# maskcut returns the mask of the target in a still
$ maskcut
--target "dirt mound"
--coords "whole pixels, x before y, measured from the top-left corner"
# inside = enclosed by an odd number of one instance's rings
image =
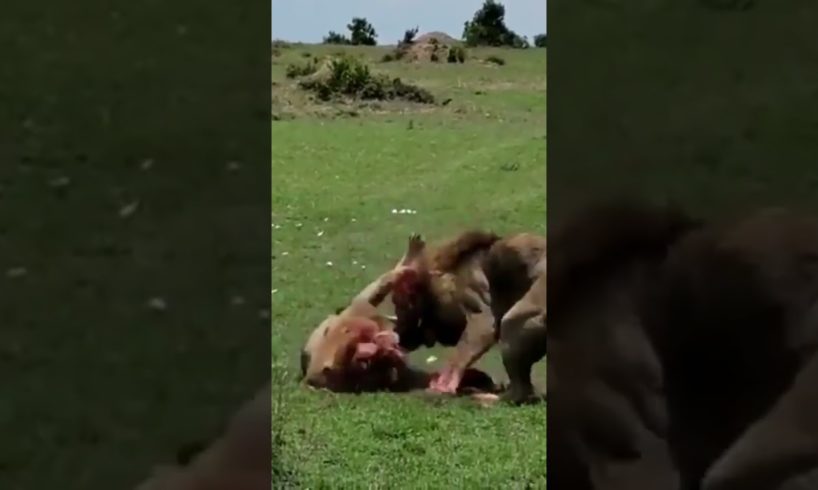
[[[424,34],[415,38],[415,43],[429,43],[433,39],[437,39],[437,42],[442,44],[453,45],[460,43],[460,41],[452,37],[445,33],[436,31]]]
[[[460,46],[461,42],[442,32],[430,32],[417,37],[412,45],[408,47],[406,54],[404,58],[409,61],[426,62],[437,62],[446,61],[450,48],[456,46]]]

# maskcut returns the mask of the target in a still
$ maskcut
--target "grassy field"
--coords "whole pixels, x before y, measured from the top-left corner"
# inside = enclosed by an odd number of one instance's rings
[[[283,419],[284,465],[294,473],[294,480],[277,485],[304,488],[544,488],[546,472],[545,407],[479,407],[465,401],[431,399],[420,395],[337,395],[309,390],[295,384],[299,350],[309,332],[330,312],[341,306],[401,255],[407,235],[415,230],[434,242],[473,225],[499,232],[545,231],[546,50],[473,49],[466,64],[379,62],[389,48],[343,48],[332,46],[293,45],[279,49],[273,58],[273,123],[272,131],[273,337],[274,363],[290,373],[274,401],[274,412]],[[340,51],[366,58],[374,71],[387,73],[429,89],[439,101],[452,100],[444,106],[414,106],[402,103],[316,104],[283,75],[288,64]],[[479,365],[502,381],[504,374],[494,351]],[[431,354],[444,358],[443,352],[424,350],[413,356],[421,366]],[[507,62],[499,67],[481,61],[494,54]],[[544,382],[543,363],[535,367],[538,382]],[[417,213],[399,213],[406,208]]]
[[[259,7],[167,5],[151,2],[105,2],[88,2],[85,10],[62,4],[43,11],[24,4],[8,5],[0,22],[1,50],[7,63],[0,72],[0,261],[0,384],[0,428],[7,443],[0,445],[0,488],[82,490],[134,488],[157,464],[172,463],[179,447],[217,434],[228,415],[269,377],[268,221],[269,102],[266,39],[270,17],[257,14]]]

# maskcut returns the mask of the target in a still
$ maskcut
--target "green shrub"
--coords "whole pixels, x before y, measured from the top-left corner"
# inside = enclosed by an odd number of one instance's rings
[[[506,45],[519,49],[527,49],[531,46],[526,36],[519,36],[515,34],[512,34],[510,42]]]
[[[534,36],[534,46],[538,48],[545,48],[547,45],[547,36],[544,32],[543,34],[539,34]]]
[[[320,70],[311,78],[302,80],[299,84],[303,89],[313,91],[320,100],[330,100],[339,96],[367,100],[380,100],[401,99],[413,102],[424,103],[434,103],[434,98],[431,93],[426,90],[404,82],[399,78],[390,79],[386,76],[373,74],[368,67],[362,60],[348,56],[342,56],[330,61],[325,70]]]
[[[396,54],[392,53],[385,53],[381,59],[381,62],[391,62],[396,60]]]
[[[465,48],[458,46],[454,46],[449,49],[447,57],[447,61],[450,63],[464,63],[466,55],[465,54]]]
[[[406,100],[412,102],[430,104],[435,102],[434,96],[427,90],[414,85],[408,84],[404,82],[399,78],[393,78],[391,82],[388,93],[389,98]]]
[[[313,79],[300,82],[301,88],[314,91],[321,100],[329,100],[335,95],[344,95],[351,96],[357,94],[367,83],[371,77],[368,66],[358,59],[347,56],[340,56],[330,60],[326,73]]]
[[[412,44],[399,43],[391,54],[393,60],[400,60],[404,58],[411,48]]]
[[[286,68],[285,74],[288,79],[297,78],[307,76],[312,74],[316,72],[318,67],[317,59],[300,64],[294,63],[289,64]]]
[[[498,56],[493,55],[486,58],[487,62],[501,66],[505,65],[506,63],[504,59]]]
[[[332,44],[347,45],[351,44],[350,40],[343,35],[335,32],[334,31],[330,31],[327,36],[323,37],[323,44]]]

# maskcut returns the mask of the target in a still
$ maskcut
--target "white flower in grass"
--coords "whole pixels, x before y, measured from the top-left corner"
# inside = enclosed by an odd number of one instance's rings
[[[431,355],[426,359],[426,363],[429,364],[434,363],[436,360],[437,362],[437,357],[433,355]]]
[[[159,297],[155,297],[148,300],[147,305],[148,308],[155,311],[165,311],[168,307],[167,303],[163,298]]]
[[[133,215],[137,210],[140,204],[138,200],[132,202],[121,207],[119,211],[119,216],[124,219],[129,217]]]
[[[327,266],[332,267],[334,265],[332,261],[327,261],[326,264]]]
[[[324,231],[320,231],[315,235],[318,237],[322,237],[324,235]]]
[[[71,181],[69,177],[65,176],[61,176],[51,180],[49,183],[50,186],[55,189],[64,188],[70,185]]]
[[[22,277],[28,275],[28,271],[25,267],[20,266],[16,267],[9,268],[6,272],[6,276],[13,279]]]

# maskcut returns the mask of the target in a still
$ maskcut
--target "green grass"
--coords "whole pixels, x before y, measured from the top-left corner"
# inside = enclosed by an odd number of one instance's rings
[[[359,290],[399,258],[410,232],[418,231],[431,240],[442,239],[474,225],[501,233],[545,230],[545,50],[518,51],[495,49],[471,50],[466,64],[378,63],[387,49],[294,45],[273,58],[273,112],[285,116],[272,127],[273,314],[274,356],[294,374],[297,370],[298,353],[308,333],[333,309],[346,304]],[[542,488],[545,484],[545,407],[479,407],[465,400],[441,400],[413,394],[340,395],[311,391],[289,380],[282,388],[280,407],[284,405],[284,462],[297,474],[299,488]],[[447,106],[424,107],[401,103],[358,104],[354,102],[320,105],[311,100],[283,76],[287,64],[302,61],[304,52],[319,56],[343,50],[366,57],[375,69],[430,89],[439,101],[453,99]],[[495,351],[478,365],[502,381],[504,374]],[[441,350],[422,350],[413,355],[414,362],[432,369],[440,363],[425,364],[430,353],[443,358]],[[500,68],[475,61],[495,54],[507,60]],[[535,367],[538,384],[544,382],[544,363]],[[417,214],[392,214],[403,208],[416,210]]]
[[[184,444],[213,436],[240,402],[254,392],[269,376],[269,347],[265,341],[267,325],[259,310],[269,310],[268,270],[258,264],[267,253],[268,209],[258,198],[268,193],[266,71],[259,73],[268,50],[251,51],[270,28],[267,16],[254,16],[250,7],[105,1],[40,9],[23,3],[7,4],[0,22],[4,66],[0,70],[0,258],[0,368],[3,389],[0,424],[5,443],[0,445],[0,488],[82,490],[133,488],[156,464],[173,463],[176,450]],[[152,298],[163,298],[168,307],[160,312],[147,306]],[[231,160],[245,163],[234,173],[227,168]],[[244,300],[240,306],[230,302],[239,294]],[[12,276],[7,271],[23,269],[28,273]],[[132,214],[121,213],[138,201]]]

